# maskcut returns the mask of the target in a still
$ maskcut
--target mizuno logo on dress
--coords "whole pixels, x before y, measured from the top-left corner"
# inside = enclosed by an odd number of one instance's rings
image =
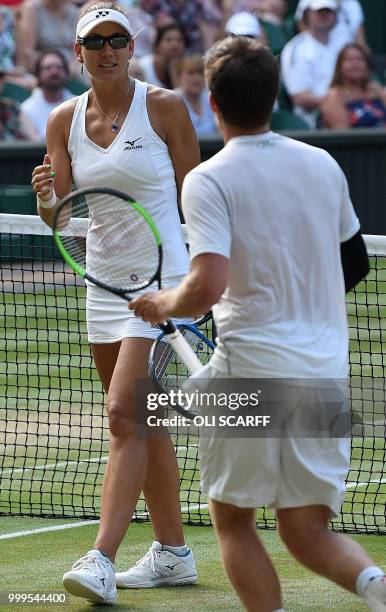
[[[134,144],[139,141],[142,137],[139,137],[134,140],[131,141],[131,140],[126,141],[125,144],[129,146],[124,147],[124,151],[132,150],[137,149],[141,149],[143,148],[143,144],[137,145]]]

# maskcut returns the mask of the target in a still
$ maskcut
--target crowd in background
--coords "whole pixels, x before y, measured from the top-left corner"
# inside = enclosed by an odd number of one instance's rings
[[[132,76],[158,86],[176,90],[185,101],[199,138],[216,136],[216,128],[205,85],[203,55],[213,42],[226,35],[253,37],[268,45],[280,59],[282,83],[275,109],[276,127],[321,128],[339,129],[361,127],[386,127],[386,93],[381,76],[375,73],[367,40],[363,11],[359,0],[299,0],[295,15],[289,15],[287,0],[121,0],[119,4],[127,11],[135,39],[135,54],[129,69]],[[87,74],[81,74],[73,52],[74,34],[80,8],[90,0],[0,0],[0,141],[20,139],[43,141],[49,112],[60,103],[87,90],[89,83]]]

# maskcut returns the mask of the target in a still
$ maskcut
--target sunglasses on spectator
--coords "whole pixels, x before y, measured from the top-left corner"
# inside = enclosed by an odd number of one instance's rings
[[[129,43],[132,37],[129,35],[114,35],[109,37],[101,36],[94,36],[82,38],[78,38],[78,42],[82,45],[88,50],[102,50],[102,49],[107,41],[113,50],[126,48]]]

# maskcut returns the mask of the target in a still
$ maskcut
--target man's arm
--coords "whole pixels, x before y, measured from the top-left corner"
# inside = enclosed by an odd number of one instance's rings
[[[155,293],[148,293],[135,299],[130,303],[129,308],[134,311],[136,315],[141,317],[153,325],[160,323],[171,317],[198,316],[208,311],[221,297],[227,285],[228,269],[228,259],[224,256],[211,253],[206,253],[196,256],[191,263],[189,273],[177,288],[165,290]]]
[[[345,282],[346,293],[352,290],[360,281],[366,277],[370,269],[368,255],[364,241],[360,231],[351,238],[341,244],[341,259]]]

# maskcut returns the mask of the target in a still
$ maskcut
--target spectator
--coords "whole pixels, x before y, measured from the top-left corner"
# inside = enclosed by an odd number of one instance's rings
[[[232,15],[239,12],[249,12],[254,14],[258,14],[261,9],[264,0],[224,0],[223,3],[224,16],[228,19]]]
[[[69,67],[65,57],[59,50],[44,51],[37,60],[36,69],[36,74],[38,81],[38,87],[33,91],[31,96],[21,104],[22,110],[31,121],[35,129],[39,133],[41,141],[45,141],[46,128],[50,112],[58,105],[67,100],[74,97],[73,93],[65,88],[69,78]]]
[[[175,61],[184,54],[186,48],[184,32],[180,26],[176,24],[170,24],[158,28],[154,45],[154,53],[139,59],[139,63],[145,75],[145,81],[156,86],[171,89],[175,87]]]
[[[261,8],[259,12],[260,18],[270,23],[280,26],[284,23],[284,20],[288,11],[288,8],[286,0],[262,0]]]
[[[6,81],[23,87],[31,90],[36,84],[36,80],[32,75],[28,74],[23,66],[17,66],[15,63],[16,45],[15,36],[15,23],[14,16],[8,7],[0,5],[0,62],[7,73]]]
[[[216,15],[213,11],[209,10],[207,5],[204,5],[205,0],[141,0],[141,5],[143,9],[154,17],[158,26],[169,24],[173,22],[178,24],[184,29],[187,40],[187,49],[190,53],[197,52],[202,52],[211,46],[217,37],[219,25]]]
[[[346,44],[354,42],[362,45],[365,49],[369,50],[366,38],[364,23],[364,15],[360,0],[338,0],[337,21],[331,35],[342,47]],[[304,29],[304,13],[308,8],[309,0],[299,0],[295,15],[295,19],[298,23],[300,29]]]
[[[294,112],[298,115],[311,127],[316,127],[317,112],[330,86],[335,68],[337,57],[341,48],[337,42],[331,39],[330,34],[336,22],[336,14],[338,7],[336,0],[309,0],[308,9],[305,15],[305,20],[306,29],[287,43],[282,51],[281,58],[282,80],[294,106]]]
[[[7,73],[7,72],[4,66],[0,64],[0,142],[19,140],[38,140],[39,138],[30,121],[21,110],[20,105],[18,102],[10,98],[2,97],[2,93]]]
[[[259,39],[265,44],[267,42],[266,37],[257,17],[249,12],[240,12],[232,15],[225,25],[225,34],[237,36],[241,35]]]
[[[209,93],[205,85],[204,70],[204,62],[201,55],[183,56],[176,64],[176,75],[178,86],[177,91],[186,103],[190,116],[198,137],[214,136],[217,132],[214,115],[211,109],[209,101]]]
[[[22,5],[18,28],[18,48],[19,60],[28,70],[33,71],[39,53],[54,48],[60,48],[70,66],[70,70],[74,75],[78,73],[78,65],[75,61],[75,57],[73,49],[73,33],[75,29],[79,9],[69,0],[26,0]]]
[[[331,87],[321,106],[323,125],[329,128],[338,129],[344,129],[352,127],[386,127],[386,89],[378,82],[371,79],[372,71],[371,61],[366,51],[359,44],[351,44],[344,47],[339,54],[335,72]]]
[[[9,7],[9,9],[13,11],[13,12],[17,17],[17,15],[22,4],[24,0],[0,0],[0,5],[5,5],[3,6]]]
[[[259,12],[259,18],[268,40],[269,46],[275,54],[279,54],[285,45],[294,35],[294,25],[293,18],[286,18],[288,7],[286,0],[262,0],[261,10]]]
[[[135,57],[138,58],[151,54],[153,47],[156,34],[154,22],[154,18],[148,13],[141,8],[136,0],[119,0],[119,4],[125,11],[129,20],[135,38]]]

